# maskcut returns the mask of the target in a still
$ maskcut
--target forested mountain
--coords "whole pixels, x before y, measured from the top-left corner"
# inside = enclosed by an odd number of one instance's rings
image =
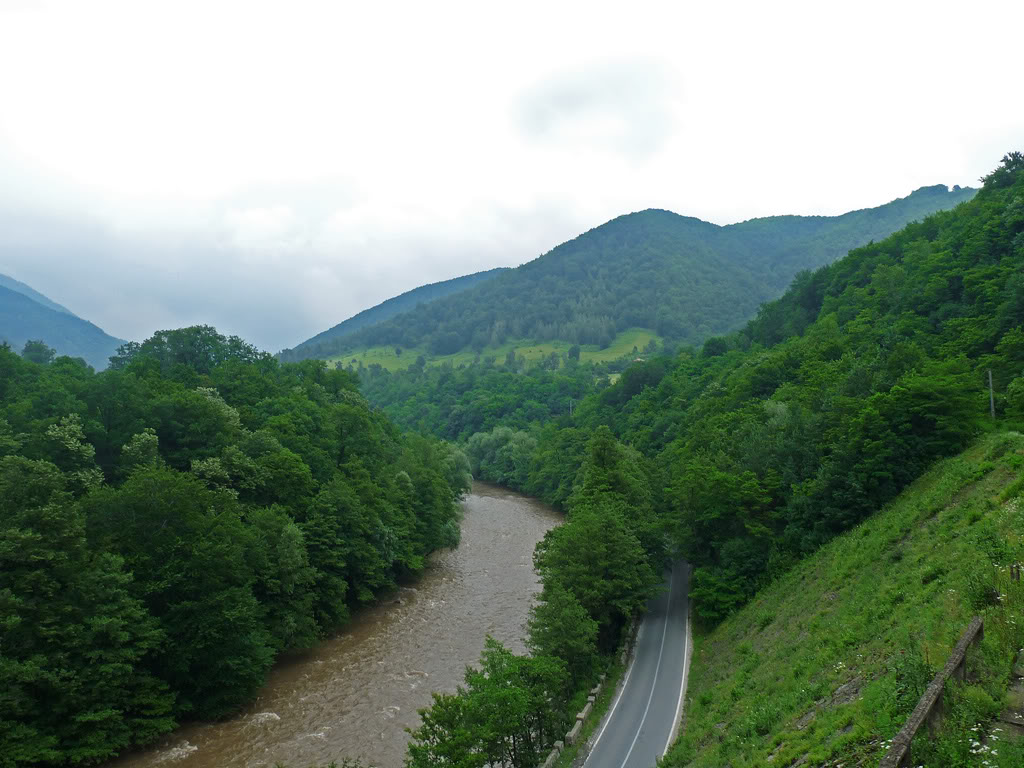
[[[888,238],[853,251],[834,264],[800,274],[782,298],[766,304],[740,332],[708,339],[700,349],[686,348],[674,358],[656,358],[628,367],[616,383],[589,393],[571,409],[573,370],[521,372],[514,367],[480,365],[428,375],[416,365],[404,372],[365,371],[366,395],[404,421],[464,439],[476,472],[564,507],[570,501],[588,442],[604,429],[635,454],[658,513],[658,527],[696,566],[691,593],[700,617],[712,622],[728,614],[797,559],[875,511],[938,457],[957,452],[988,423],[987,371],[992,370],[997,420],[1022,424],[1024,416],[1024,156],[1012,152],[971,202],[912,224]],[[417,383],[431,400],[416,414],[405,410],[403,400]],[[466,424],[484,424],[484,431],[466,438]]]
[[[645,603],[667,558],[682,554],[695,565],[691,592],[698,621],[714,625],[831,538],[871,516],[939,458],[956,453],[990,425],[988,371],[992,371],[996,424],[1024,429],[1024,154],[1010,153],[969,202],[925,218],[814,271],[800,270],[809,248],[837,247],[856,220],[762,220],[724,228],[658,211],[622,217],[521,268],[354,334],[352,338],[452,304],[452,334],[479,309],[460,303],[479,293],[496,305],[537,271],[536,293],[562,307],[552,288],[599,284],[611,303],[614,279],[625,280],[646,257],[647,302],[658,292],[667,244],[682,232],[701,245],[687,286],[716,296],[714,283],[697,281],[706,262],[734,276],[760,258],[764,283],[779,262],[800,273],[782,297],[764,305],[742,329],[628,367],[614,383],[571,357],[525,371],[517,357],[427,371],[419,360],[400,373],[364,370],[364,390],[384,412],[363,401],[352,374],[313,360],[284,365],[239,340],[202,327],[159,333],[145,343],[122,345],[107,371],[96,373],[67,356],[41,366],[0,345],[0,639],[0,766],[91,762],[156,737],[180,718],[221,716],[249,698],[278,652],[307,646],[376,594],[422,569],[427,552],[457,541],[457,495],[467,487],[466,469],[565,508],[566,523],[549,531],[534,555],[543,586],[530,629],[530,656],[517,656],[491,642],[457,694],[437,695],[410,747],[410,764],[532,765],[554,738],[632,613]],[[417,427],[463,439],[468,459],[447,443],[397,432],[385,412]],[[715,247],[723,242],[748,243],[731,262]],[[580,312],[594,296],[589,287],[575,295]]]
[[[362,370],[365,393],[404,422],[464,440],[474,474],[555,503],[567,512],[567,523],[548,533],[534,555],[542,580],[543,638],[560,638],[558,645],[531,645],[532,657],[515,657],[491,643],[455,696],[436,695],[409,747],[409,765],[466,764],[534,765],[552,730],[550,716],[559,662],[607,649],[626,616],[651,589],[651,574],[680,553],[696,566],[690,590],[699,624],[710,629],[778,577],[803,584],[809,566],[792,567],[832,538],[874,514],[938,458],[959,452],[985,429],[1011,429],[979,462],[951,467],[963,489],[1005,456],[996,474],[1005,485],[1021,455],[1005,455],[1024,425],[1024,154],[1010,153],[971,202],[926,218],[813,272],[802,271],[783,297],[767,304],[743,329],[667,356],[636,362],[614,384],[568,355],[558,365],[525,369],[514,354],[461,367],[425,368],[421,361],[394,373],[377,366]],[[734,630],[723,628],[734,660],[710,673],[714,684],[729,670],[729,684],[703,692],[697,709],[708,728],[672,755],[672,764],[682,764],[708,746],[711,764],[785,752],[790,760],[822,740],[804,736],[792,748],[769,736],[780,717],[820,707],[832,678],[848,678],[845,663],[834,662],[831,675],[814,665],[864,637],[878,637],[879,597],[869,592],[861,628],[837,633],[832,605],[807,627],[793,618],[805,664],[795,664],[785,701],[763,702],[765,687],[746,684],[759,662],[749,640],[777,619],[758,603],[748,641],[737,647]],[[930,673],[919,657],[901,653],[884,661],[857,656],[856,665],[894,663],[862,709],[873,721],[823,718],[842,727],[842,755],[877,755],[915,701]],[[978,566],[962,580],[969,601],[1002,602],[987,561],[1014,562],[1002,540],[1018,521],[1019,500],[969,535]],[[905,502],[903,516],[928,527],[942,505],[963,497],[946,482],[938,492]],[[999,711],[998,697],[955,713],[954,741]],[[892,563],[903,557],[905,530],[885,520],[875,527],[871,546],[892,549]],[[918,557],[905,570],[933,604],[947,606],[928,585],[947,571],[941,557],[923,575]],[[1021,631],[1007,625],[998,642],[1002,666],[988,681],[998,689]],[[872,583],[871,576],[831,564],[832,581]],[[989,488],[975,491],[982,504],[967,520],[969,526],[994,508]],[[498,695],[539,704],[496,714]],[[884,605],[900,604],[911,591],[905,582],[885,595]],[[987,372],[992,371],[996,422],[989,418]],[[851,540],[865,562],[864,525]],[[1020,497],[1020,479],[1006,487],[1003,498]],[[528,745],[523,759],[507,750],[509,744]],[[728,738],[720,730],[723,717],[733,718]],[[957,616],[978,606],[958,601]]]
[[[294,362],[305,359],[327,357],[334,353],[342,339],[360,329],[382,322],[425,303],[466,290],[479,283],[490,279],[507,270],[507,268],[498,268],[439,282],[425,285],[399,295],[361,312],[331,328],[316,335],[293,348],[283,350],[278,357],[285,362]]]
[[[68,310],[22,284],[5,277],[0,287],[0,342],[6,342],[19,352],[28,340],[40,340],[56,350],[57,354],[83,358],[90,365],[99,370],[106,367],[108,359],[124,341],[107,334],[97,326],[72,314]]]
[[[424,304],[402,314],[323,345],[322,354],[329,355],[363,347],[394,345],[442,354],[504,344],[507,339],[562,340],[572,343],[608,345],[619,331],[636,327],[650,329],[671,342],[699,343],[709,336],[733,330],[755,315],[761,302],[776,298],[799,271],[831,262],[852,248],[882,238],[907,223],[972,198],[976,190],[937,186],[921,188],[911,195],[888,204],[835,217],[784,216],[753,220],[723,227],[659,209],[624,215],[561,245],[541,257],[458,294]]]
[[[221,717],[239,708],[254,694],[278,653],[306,648],[347,621],[350,611],[423,570],[428,552],[459,543],[459,498],[470,482],[467,460],[448,444],[415,435],[405,436],[359,395],[354,376],[316,361],[283,365],[235,337],[225,338],[206,326],[159,333],[142,344],[123,345],[108,370],[98,373],[66,356],[42,365],[0,348],[0,767],[93,764],[128,748],[151,742],[183,719]]]

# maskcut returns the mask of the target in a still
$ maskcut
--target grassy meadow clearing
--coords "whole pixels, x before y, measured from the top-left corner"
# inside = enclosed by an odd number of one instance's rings
[[[402,348],[391,345],[360,349],[327,358],[328,363],[341,362],[343,366],[362,364],[366,367],[376,364],[389,371],[403,370],[413,364],[420,355],[424,356],[428,365],[441,365],[449,362],[453,367],[472,364],[492,356],[499,363],[504,361],[509,351],[514,350],[517,357],[522,356],[528,366],[536,365],[549,358],[552,352],[564,357],[573,345],[563,341],[536,342],[529,340],[507,341],[501,346],[486,347],[479,353],[467,350],[447,355],[433,355],[421,348]],[[662,339],[652,331],[640,328],[632,328],[619,333],[608,347],[602,349],[595,345],[580,345],[580,361],[598,363],[613,361],[633,353],[634,346],[639,354],[652,340],[661,345]]]

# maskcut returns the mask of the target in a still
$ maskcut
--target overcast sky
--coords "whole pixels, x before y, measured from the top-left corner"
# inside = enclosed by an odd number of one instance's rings
[[[782,213],[833,214],[881,204],[927,184],[973,185],[1011,149],[1024,149],[1024,61],[1019,57],[1024,2],[613,2],[344,2],[0,0],[0,268],[117,336],[141,341],[157,329],[207,322],[271,351],[291,346],[371,305],[416,286],[497,266],[515,266],[616,215],[655,206],[721,223]]]

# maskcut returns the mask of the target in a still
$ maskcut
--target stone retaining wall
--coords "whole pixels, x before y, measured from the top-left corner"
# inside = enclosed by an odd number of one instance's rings
[[[596,686],[590,690],[587,702],[582,711],[577,714],[573,726],[565,735],[564,742],[560,741],[555,742],[551,751],[539,768],[551,768],[556,762],[564,746],[570,746],[576,744],[580,736],[585,719],[589,716],[592,711],[596,698],[602,690],[606,680],[606,675],[602,673]],[[621,662],[624,666],[627,659],[635,637],[636,622],[632,621],[627,631],[627,640],[621,654]]]

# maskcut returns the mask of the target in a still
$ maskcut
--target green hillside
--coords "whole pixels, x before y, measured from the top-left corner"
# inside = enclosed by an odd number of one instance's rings
[[[424,303],[466,290],[507,270],[507,268],[498,268],[418,287],[361,312],[331,328],[318,334],[290,349],[283,350],[279,356],[282,361],[293,362],[304,359],[328,357],[338,349],[342,339],[358,330],[384,321]]]
[[[329,363],[339,363],[345,368],[378,365],[386,370],[394,372],[406,369],[422,355],[427,365],[442,365],[449,364],[455,367],[477,363],[488,357],[503,361],[511,351],[517,359],[521,357],[526,366],[540,365],[551,360],[552,353],[563,361],[574,344],[557,339],[544,342],[536,342],[530,339],[509,340],[503,344],[487,348],[482,352],[467,349],[444,355],[433,354],[425,347],[408,349],[392,346],[380,346],[353,350],[326,358]],[[642,328],[631,328],[618,333],[607,346],[592,344],[579,345],[579,362],[609,362],[634,353],[639,354],[652,343],[657,347],[662,341],[655,333]]]
[[[1024,645],[1024,586],[1010,579],[1009,566],[1024,559],[1024,435],[1013,432],[987,435],[962,454],[937,464],[882,511],[826,545],[757,595],[747,606],[709,632],[696,633],[685,715],[685,731],[666,759],[666,766],[718,767],[875,765],[974,615],[984,618],[984,641],[968,654],[970,686],[947,685],[945,727],[934,742],[919,736],[913,747],[913,765],[940,768],[971,765],[1016,768],[1024,764],[1024,746],[1005,743],[991,720],[1001,712],[1016,651]],[[987,748],[971,747],[988,733]]]
[[[622,330],[641,327],[673,342],[699,343],[709,336],[732,330],[753,316],[762,302],[776,298],[799,271],[829,263],[855,247],[886,236],[908,222],[970,199],[976,190],[939,186],[921,188],[909,196],[880,207],[833,217],[780,216],[723,227],[661,210],[649,210],[622,216],[561,245],[541,257],[455,295],[430,302],[381,323],[366,327],[323,347],[323,354],[340,355],[349,351],[386,346],[422,349],[436,355],[446,355],[469,349],[487,354],[513,340],[551,341],[608,346]]]
[[[7,342],[15,351],[21,351],[27,340],[41,340],[56,350],[57,354],[83,358],[90,365],[99,370],[106,367],[110,358],[124,342],[107,334],[97,326],[72,314],[63,308],[59,310],[43,305],[24,293],[0,286],[0,342]]]
[[[1024,558],[1022,491],[1024,404],[1024,154],[1008,153],[975,198],[951,211],[937,213],[800,278],[740,331],[628,367],[612,386],[579,384],[581,367],[523,372],[509,365],[370,373],[363,378],[366,395],[403,421],[462,438],[476,474],[566,508],[570,525],[586,492],[585,461],[606,469],[599,491],[616,503],[652,564],[681,553],[695,566],[691,586],[694,614],[703,632],[693,664],[687,732],[670,756],[670,765],[873,766],[974,613],[986,617],[985,640],[971,658],[972,685],[948,690],[947,728],[935,742],[916,745],[915,766],[1022,765],[1021,749],[1001,746],[992,722],[1003,703],[1013,659],[1024,644],[1024,594],[1005,569]],[[576,518],[580,547],[602,524]],[[586,393],[569,412],[571,386]],[[425,397],[407,410],[405,397],[418,391]],[[990,413],[989,381],[993,383],[995,420]],[[466,437],[467,424],[482,425]]]
[[[836,263],[800,276],[782,298],[766,305],[742,331],[708,340],[701,349],[685,348],[673,358],[655,357],[629,366],[612,386],[581,364],[554,371],[527,371],[510,359],[454,369],[367,370],[362,380],[365,396],[402,424],[473,443],[474,433],[510,427],[497,444],[492,478],[559,506],[571,497],[586,441],[604,429],[637,454],[659,516],[651,557],[662,557],[658,543],[667,541],[696,566],[690,591],[698,614],[711,623],[730,615],[766,584],[837,535],[869,517],[939,459],[961,452],[989,422],[988,376],[991,370],[997,419],[1024,426],[1024,159],[1012,152],[971,201],[908,226],[888,238],[853,251]]]

